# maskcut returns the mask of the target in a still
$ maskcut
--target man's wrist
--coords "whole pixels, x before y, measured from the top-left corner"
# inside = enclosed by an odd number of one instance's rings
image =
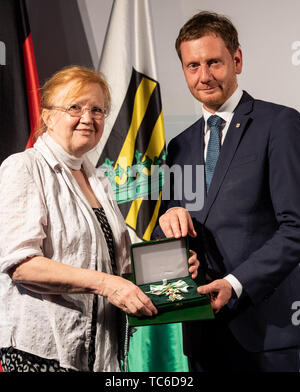
[[[231,285],[233,290],[233,294],[238,298],[241,296],[243,289],[243,287],[239,281],[234,275],[230,274],[229,274],[223,278],[228,281]],[[233,296],[234,298],[234,295]]]

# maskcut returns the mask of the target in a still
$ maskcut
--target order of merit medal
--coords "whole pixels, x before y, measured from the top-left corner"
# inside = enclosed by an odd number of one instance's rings
[[[149,241],[137,243],[131,245],[131,261],[133,273],[130,278],[151,300],[158,310],[158,315],[151,317],[144,317],[128,316],[129,324],[133,326],[157,324],[178,322],[214,318],[213,312],[211,308],[208,295],[202,295],[197,292],[197,287],[205,283],[202,272],[199,268],[198,276],[196,280],[191,279],[188,269],[189,250],[188,237],[177,239],[171,238],[155,241]]]

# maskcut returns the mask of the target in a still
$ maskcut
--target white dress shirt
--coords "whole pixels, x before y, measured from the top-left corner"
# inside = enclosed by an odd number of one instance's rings
[[[221,146],[223,145],[227,132],[234,114],[234,111],[238,104],[243,94],[242,90],[238,87],[232,95],[214,114],[219,116],[224,120],[221,127],[221,134],[220,136]],[[213,114],[209,112],[202,106],[203,116],[205,121],[204,136],[204,158],[206,161],[207,148],[210,136],[210,131],[209,127],[207,123],[208,118]],[[237,278],[234,275],[230,274],[224,277],[231,285],[237,297],[241,295],[243,288],[241,284]]]
[[[13,282],[6,272],[21,261],[34,256],[43,256],[71,266],[95,270],[113,273],[106,241],[96,216],[69,169],[55,157],[41,136],[37,141],[34,147],[18,154],[14,154],[4,161],[0,169],[0,334],[0,348],[12,346],[23,351],[49,359],[57,359],[62,367],[84,371],[88,371],[88,348],[90,340],[92,315],[93,294],[73,294],[49,295],[35,293]],[[130,242],[125,223],[114,198],[108,178],[100,171],[96,171],[88,159],[84,158],[83,167],[94,193],[103,207],[112,230],[118,274],[129,272],[129,250]],[[103,297],[98,295],[98,314],[96,338],[96,356],[94,371],[119,371],[116,313],[116,308]]]
[[[224,141],[230,124],[234,114],[234,111],[240,100],[243,94],[242,90],[238,87],[230,98],[220,107],[218,111],[214,113],[220,117],[224,120],[221,129],[221,135],[220,140],[222,145]],[[207,123],[208,118],[213,114],[208,111],[202,106],[203,117],[205,121],[204,136],[204,143],[205,147],[204,154],[205,160],[207,153],[207,148],[210,136],[210,131],[209,127]]]

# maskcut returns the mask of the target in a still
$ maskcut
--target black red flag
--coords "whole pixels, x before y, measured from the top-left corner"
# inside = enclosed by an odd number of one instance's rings
[[[25,1],[23,0],[1,0],[0,3],[0,163],[8,156],[32,146],[33,142],[33,133],[36,126],[39,115],[40,101],[40,96],[39,85],[32,42]]]

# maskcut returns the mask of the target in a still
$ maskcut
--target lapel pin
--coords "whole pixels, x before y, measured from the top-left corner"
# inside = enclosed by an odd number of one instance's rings
[[[237,123],[236,126],[236,128],[239,128],[241,124],[239,123]]]

